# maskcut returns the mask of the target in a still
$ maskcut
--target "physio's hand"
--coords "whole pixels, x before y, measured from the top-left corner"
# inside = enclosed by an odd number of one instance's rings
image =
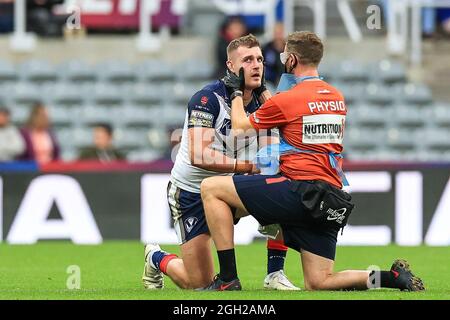
[[[244,69],[242,66],[239,70],[239,75],[237,75],[228,69],[227,70],[226,75],[222,80],[224,83],[226,87],[230,88],[233,92],[238,91],[244,92],[245,88],[245,82]]]

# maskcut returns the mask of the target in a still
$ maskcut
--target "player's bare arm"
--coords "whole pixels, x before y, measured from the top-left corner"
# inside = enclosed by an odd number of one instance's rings
[[[192,164],[197,167],[207,170],[226,173],[255,173],[256,169],[252,162],[248,161],[239,160],[228,157],[221,152],[215,150],[210,147],[214,139],[215,135],[214,129],[210,128],[195,127],[189,129],[189,137],[190,159]]]

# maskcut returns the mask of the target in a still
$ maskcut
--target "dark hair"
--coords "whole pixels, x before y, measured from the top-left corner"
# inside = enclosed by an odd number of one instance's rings
[[[288,36],[286,46],[286,52],[294,54],[298,57],[300,64],[305,65],[314,66],[318,66],[322,59],[324,50],[322,41],[315,33],[308,31],[299,31],[292,33]]]
[[[231,52],[232,52],[238,49],[239,47],[244,46],[248,48],[259,47],[261,47],[259,42],[256,37],[252,34],[248,34],[248,35],[232,40],[229,44],[227,48],[227,55],[229,56]]]
[[[46,108],[46,106],[41,102],[37,102],[33,104],[32,108],[27,121],[26,123],[26,127],[31,128],[34,126],[34,122],[37,115],[41,110],[45,110]]]
[[[113,132],[113,126],[107,123],[99,122],[100,123],[95,123],[93,126],[93,128],[101,128],[105,130],[108,134],[110,136],[112,136]]]

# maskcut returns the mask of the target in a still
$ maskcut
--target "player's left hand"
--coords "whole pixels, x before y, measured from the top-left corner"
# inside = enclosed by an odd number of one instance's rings
[[[221,80],[224,82],[225,86],[233,90],[233,92],[235,91],[239,91],[244,92],[245,88],[245,82],[244,69],[242,66],[239,70],[239,75],[237,75],[233,72],[228,69],[227,68],[226,76]]]

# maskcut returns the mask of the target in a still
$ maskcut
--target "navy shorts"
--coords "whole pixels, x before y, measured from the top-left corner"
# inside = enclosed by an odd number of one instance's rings
[[[200,193],[195,193],[184,190],[177,187],[169,181],[167,191],[167,195],[169,206],[174,223],[174,227],[178,238],[179,244],[183,244],[199,235],[207,233],[209,234],[209,230],[207,224],[202,201]]]
[[[317,224],[310,216],[300,201],[299,195],[291,190],[292,184],[290,180],[283,176],[279,175],[269,176],[265,175],[241,176],[233,176],[234,185],[241,200],[247,210],[261,225],[280,224],[283,232],[284,241],[287,246],[298,251],[302,249],[323,257],[333,260],[335,259],[337,236],[339,229]]]

